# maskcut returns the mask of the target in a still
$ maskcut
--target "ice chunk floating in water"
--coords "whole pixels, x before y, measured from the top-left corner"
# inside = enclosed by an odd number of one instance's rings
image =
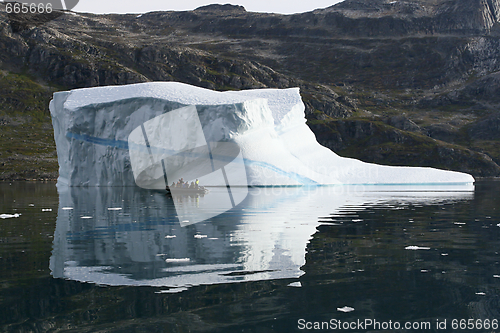
[[[351,312],[355,310],[354,308],[347,306],[345,306],[341,308],[337,308],[337,311],[341,312],[345,312],[346,313]]]
[[[22,215],[17,213],[15,214],[0,214],[0,218],[2,219],[13,218],[17,218],[21,216]]]
[[[298,88],[218,92],[174,82],[157,82],[129,85],[80,89],[56,93],[50,104],[60,169],[58,183],[73,186],[130,186],[135,184],[147,188],[164,188],[167,182],[182,177],[186,180],[202,179],[205,185],[231,186],[262,185],[273,186],[290,185],[345,184],[433,184],[474,183],[473,177],[463,173],[426,168],[381,166],[339,156],[319,144],[306,123],[304,111]]]

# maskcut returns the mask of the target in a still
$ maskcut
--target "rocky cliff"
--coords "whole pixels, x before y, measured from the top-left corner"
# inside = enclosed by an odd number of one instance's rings
[[[43,25],[11,20],[0,6],[0,122],[2,139],[0,147],[0,177],[4,179],[21,178],[52,178],[57,171],[48,113],[48,103],[54,91],[85,87],[153,81],[177,81],[217,90],[243,89],[271,87],[300,87],[310,125],[321,142],[340,154],[372,162],[400,165],[431,166],[469,172],[477,176],[500,176],[500,157],[499,138],[494,125],[498,120],[500,80],[500,60],[499,0],[415,0],[411,1],[347,0],[332,7],[294,15],[284,15],[248,12],[241,6],[211,5],[184,12],[156,12],[140,15],[98,15],[67,12]]]

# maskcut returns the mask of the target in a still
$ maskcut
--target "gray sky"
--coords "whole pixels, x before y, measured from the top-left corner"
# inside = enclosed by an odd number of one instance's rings
[[[186,10],[192,10],[201,6],[213,3],[225,4],[228,1],[192,0],[141,0],[143,1],[131,0],[109,1],[103,0],[79,0],[78,4],[73,10],[78,12],[105,13],[143,13],[153,11],[166,11],[173,10],[177,11]],[[258,12],[271,12],[285,14],[299,13],[313,10],[315,9],[328,7],[336,3],[341,2],[341,0],[266,0],[233,0],[229,3],[236,5],[241,5],[245,7],[247,11]]]

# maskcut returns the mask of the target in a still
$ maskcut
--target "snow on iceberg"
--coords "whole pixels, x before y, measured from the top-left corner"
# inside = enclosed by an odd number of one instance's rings
[[[135,184],[147,188],[164,189],[166,185],[182,177],[190,182],[198,177],[203,185],[222,186],[234,185],[267,186],[336,184],[431,184],[474,183],[473,177],[467,174],[430,168],[381,166],[341,157],[319,144],[306,123],[304,109],[298,88],[282,89],[266,89],[218,92],[175,82],[155,82],[120,86],[88,88],[56,93],[50,104],[60,169],[58,183],[71,186],[131,186]]]

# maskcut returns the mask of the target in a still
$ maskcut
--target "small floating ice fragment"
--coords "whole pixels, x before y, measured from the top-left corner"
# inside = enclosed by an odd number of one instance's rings
[[[13,218],[17,218],[21,216],[22,215],[17,213],[15,214],[1,214],[0,217],[2,219]]]
[[[477,295],[487,295],[483,292],[476,292],[478,293],[474,293]]]
[[[53,210],[50,208],[46,209],[41,209],[42,212],[50,212]]]
[[[190,260],[190,258],[167,258],[165,261],[168,263],[176,263],[189,262]]]
[[[296,281],[298,282],[294,282],[287,285],[289,287],[302,287],[301,283],[299,282],[301,281]]]
[[[79,218],[83,219],[91,219],[94,217],[90,216],[83,216]]]
[[[361,219],[353,219],[352,222],[360,222],[364,220]]]
[[[200,239],[205,238],[207,238],[207,235],[203,235],[197,234],[198,235],[194,235],[194,238]]]
[[[446,253],[442,253],[441,256],[447,256],[450,254]]]
[[[423,269],[421,271],[422,273],[426,273],[430,271],[429,270]]]
[[[454,222],[455,225],[466,225],[466,223],[462,222]]]
[[[430,247],[426,247],[414,246],[408,246],[404,248],[407,250],[430,250]]]
[[[171,293],[177,293],[188,290],[188,288],[184,287],[180,287],[176,288],[173,288],[165,290],[161,290],[157,292],[155,292],[156,294]]]
[[[63,207],[62,210],[73,210],[73,207]]]
[[[500,275],[493,275],[494,278],[500,278]]]
[[[29,204],[30,207],[34,207],[36,205],[32,204]]]
[[[122,210],[122,208],[120,207],[111,207],[107,209],[109,210],[107,211],[115,211]]]
[[[168,235],[164,237],[167,239],[176,238],[176,235]]]
[[[345,306],[341,308],[337,308],[337,311],[346,313],[351,312],[355,310],[354,308],[347,306]]]

